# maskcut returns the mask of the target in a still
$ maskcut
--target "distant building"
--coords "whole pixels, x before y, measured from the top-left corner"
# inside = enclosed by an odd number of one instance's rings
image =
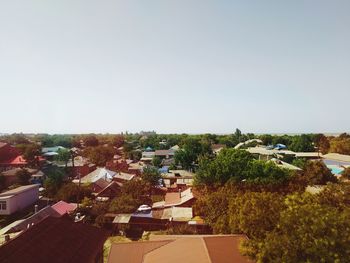
[[[39,196],[39,185],[34,184],[36,185],[31,185],[21,186],[17,188],[1,193],[0,194],[0,215],[10,215],[27,207],[33,204],[38,200]]]

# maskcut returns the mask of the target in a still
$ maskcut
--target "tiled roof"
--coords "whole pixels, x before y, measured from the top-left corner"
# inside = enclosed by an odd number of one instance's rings
[[[68,263],[72,262],[77,263],[94,262],[96,257],[101,251],[103,245],[108,235],[107,231],[92,226],[81,223],[75,223],[66,218],[55,218],[49,217],[25,231],[0,247],[0,262],[43,263],[59,263],[63,262]]]

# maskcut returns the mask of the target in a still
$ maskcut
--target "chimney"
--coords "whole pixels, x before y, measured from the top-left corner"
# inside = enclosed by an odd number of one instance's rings
[[[38,211],[38,205],[35,205],[34,208],[34,213],[35,215]]]
[[[5,236],[5,242],[11,241],[10,240],[10,236],[11,235],[7,234]]]
[[[181,199],[181,189],[177,190],[179,191],[179,195]]]

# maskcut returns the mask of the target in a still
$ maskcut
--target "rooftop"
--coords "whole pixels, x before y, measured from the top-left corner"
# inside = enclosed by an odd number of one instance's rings
[[[73,262],[77,263],[94,262],[96,256],[100,251],[108,235],[106,231],[98,228],[81,223],[74,223],[66,218],[58,218],[48,217],[39,223],[33,226],[5,244],[0,247],[0,262],[27,262],[44,263]]]
[[[238,244],[246,237],[241,235],[215,236],[202,236],[198,235],[188,236],[164,236],[160,235],[151,237],[152,241],[142,242],[116,243],[112,245],[108,259],[108,263],[112,263],[116,262],[121,263],[156,263],[160,262],[175,263],[181,262],[192,263],[247,263],[251,261],[239,254]]]
[[[39,185],[35,184],[31,185],[27,185],[18,187],[14,189],[10,190],[0,193],[0,197],[5,196],[16,195],[29,190],[37,188],[38,189],[39,189]]]

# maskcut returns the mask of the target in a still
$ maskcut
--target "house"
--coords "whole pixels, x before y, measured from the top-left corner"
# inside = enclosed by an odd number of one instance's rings
[[[35,203],[39,198],[39,185],[35,184],[36,185],[31,185],[21,186],[11,190],[1,193],[0,194],[0,215],[10,215],[27,207]]]
[[[57,156],[59,150],[66,150],[66,148],[62,146],[55,146],[53,147],[43,147],[42,150],[43,155],[46,156],[47,153],[56,153]]]
[[[108,263],[174,263],[182,262],[191,263],[244,263],[253,262],[241,255],[239,251],[239,245],[247,237],[243,235],[211,235],[196,235],[190,236],[182,235],[172,236],[152,235],[150,241],[140,242],[118,243],[112,244],[108,258]]]
[[[225,148],[227,146],[224,144],[212,144],[211,147],[212,151],[214,154],[218,154],[221,150]]]
[[[116,174],[116,172],[109,170],[105,168],[97,168],[97,169],[88,174],[80,179],[80,183],[85,184],[89,184],[94,183],[100,179],[103,179],[108,182],[111,182]],[[79,179],[76,179],[72,181],[75,183],[79,183]]]
[[[152,205],[153,210],[154,209],[159,209],[171,207],[175,206],[176,207],[192,207],[195,201],[195,198],[190,187],[188,189],[182,192],[170,192],[166,193],[164,201],[157,202]]]
[[[175,155],[175,151],[171,149],[167,150],[156,150],[154,153],[154,155],[161,158],[165,158],[167,159],[171,158]]]
[[[194,176],[194,173],[189,172],[185,170],[170,170],[169,172],[161,174],[163,179],[163,181],[166,187],[169,188],[176,190],[183,190],[192,185]]]
[[[102,229],[82,223],[74,223],[68,218],[63,217],[59,218],[49,217],[26,230],[0,247],[0,262],[47,263],[57,263],[61,262],[70,263],[103,262],[103,245],[108,236],[108,232]]]
[[[146,151],[148,150],[144,151],[143,150],[142,155],[140,160],[144,162],[150,163],[153,159],[155,155],[155,151]]]
[[[4,187],[6,188],[14,184],[17,184],[19,181],[17,174],[17,173],[23,169],[18,167],[8,170],[4,171],[0,174],[4,176]],[[27,168],[23,168],[24,171],[25,170],[31,174],[32,176],[38,172],[38,170],[34,169]]]
[[[7,143],[1,142],[0,143],[0,167],[3,166],[8,166],[8,164],[10,164],[13,159],[14,159],[21,154],[20,153],[19,150],[15,147],[14,147]]]
[[[109,183],[107,182],[103,179],[100,179],[94,183],[93,192],[92,194],[97,198],[105,198],[102,200],[106,200],[111,199],[117,196],[117,195],[121,190],[121,188],[122,184],[118,182],[114,181],[113,181]]]
[[[114,175],[113,180],[121,183],[132,180],[135,176],[134,174],[127,173],[121,172],[119,172]]]
[[[43,220],[50,216],[53,217],[61,217],[62,215],[60,214],[50,206],[49,205],[45,207],[38,211],[36,211],[37,207],[36,205],[35,208],[35,213],[32,215],[26,218],[18,220],[5,227],[0,230],[0,236],[12,233],[17,233],[26,230],[36,224],[37,224]]]
[[[61,201],[58,202],[51,206],[60,216],[64,216],[62,215],[73,213],[77,208],[77,204],[75,203],[68,203],[61,200]]]

